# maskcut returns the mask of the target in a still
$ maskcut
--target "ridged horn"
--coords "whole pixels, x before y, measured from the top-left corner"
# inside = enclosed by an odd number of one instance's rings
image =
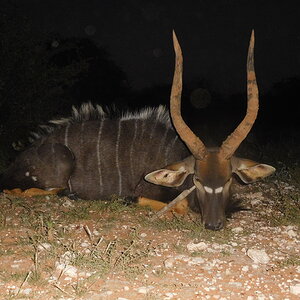
[[[250,131],[256,119],[259,107],[259,100],[258,89],[255,72],[254,65],[254,30],[252,30],[251,37],[249,45],[247,61],[247,110],[246,115],[236,129],[227,138],[222,144],[220,149],[220,153],[221,157],[225,159],[229,159],[234,153],[241,143],[246,137]]]
[[[178,41],[175,33],[173,30],[173,42],[175,53],[175,68],[172,86],[170,100],[170,109],[171,117],[174,126],[177,132],[180,137],[184,142],[192,154],[196,159],[201,160],[205,157],[207,152],[204,144],[192,131],[187,125],[183,119],[181,115],[181,104],[182,84],[183,62],[182,52]]]

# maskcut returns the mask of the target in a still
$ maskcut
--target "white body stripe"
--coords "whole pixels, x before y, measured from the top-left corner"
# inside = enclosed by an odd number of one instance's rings
[[[134,174],[133,157],[133,152],[135,147],[136,147],[135,143],[137,132],[137,130],[138,126],[137,128],[138,123],[137,125],[138,120],[136,118],[134,121],[134,134],[130,149],[130,164],[131,176],[131,180],[134,180]]]
[[[159,154],[160,156],[163,151],[161,149],[165,148],[163,147],[167,148],[167,145],[165,145],[169,129],[168,127],[167,127],[163,136],[161,140],[161,142],[159,148],[157,152],[157,154]],[[166,162],[167,157],[164,157],[164,158]],[[166,151],[165,152],[166,154]]]
[[[103,182],[102,178],[101,163],[100,146],[101,138],[104,122],[103,118],[100,122],[97,139],[97,144],[96,148],[97,156],[97,162],[99,178],[99,184],[100,194],[102,194],[103,188]]]
[[[72,188],[71,179],[69,179],[68,182],[69,191],[72,192]]]
[[[122,120],[119,120],[118,125],[117,139],[116,144],[116,166],[118,174],[119,182],[119,193],[117,194],[121,195],[122,191],[122,178],[119,162],[119,144],[121,133],[121,124]]]
[[[150,140],[153,138],[156,128],[158,120],[156,118],[154,125],[153,123],[152,129],[150,134],[149,139]]]
[[[84,120],[81,124],[80,131],[80,147],[79,152],[81,154],[79,154],[81,158],[82,153],[82,149],[84,149],[84,138],[83,140],[84,134],[85,123]],[[84,189],[84,182],[82,179],[81,184],[81,188]]]
[[[68,135],[69,131],[70,123],[68,123],[65,129],[65,135],[64,142],[67,147],[68,145]]]
[[[174,147],[176,142],[177,142],[178,136],[176,135],[173,141],[173,142],[166,146],[165,153],[165,163],[164,163],[166,166],[168,158],[170,150],[172,151]]]

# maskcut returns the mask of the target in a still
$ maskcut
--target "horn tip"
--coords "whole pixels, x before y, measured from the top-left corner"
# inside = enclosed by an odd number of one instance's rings
[[[250,39],[251,43],[254,43],[255,37],[255,33],[254,29],[252,29],[251,34],[251,38]]]
[[[178,43],[178,41],[174,28],[172,31],[173,39],[174,44],[175,43]]]

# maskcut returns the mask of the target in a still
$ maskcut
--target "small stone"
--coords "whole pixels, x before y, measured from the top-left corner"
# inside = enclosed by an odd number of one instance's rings
[[[203,258],[199,257],[194,257],[196,258],[192,258],[189,262],[188,260],[188,265],[199,265],[204,263],[205,261]]]
[[[82,248],[83,246],[84,248],[89,247],[90,243],[86,242],[83,242],[80,244]]]
[[[293,230],[291,229],[287,231],[288,236],[292,238],[297,237],[297,233]]]
[[[297,284],[293,286],[290,286],[290,293],[294,294],[295,295],[300,295],[300,283]]]
[[[145,233],[141,233],[140,237],[141,236],[143,238],[144,238],[148,235]]]
[[[29,295],[32,291],[32,289],[31,288],[27,288],[23,290],[22,289],[22,294]]]
[[[109,296],[113,294],[113,291],[106,291],[100,294],[100,295],[105,297]]]
[[[262,202],[258,199],[253,199],[255,200],[251,200],[251,202],[250,202],[252,206],[255,206],[260,204]]]
[[[187,249],[192,252],[199,251],[203,251],[207,249],[208,247],[208,245],[207,244],[203,242],[197,243],[196,244],[191,242],[192,243],[187,244]]]
[[[39,245],[38,244],[38,248],[37,246],[38,250],[42,251],[47,250],[49,250],[51,248],[51,244],[47,243],[43,243]]]
[[[164,266],[169,269],[172,268],[173,268],[175,261],[175,259],[173,258],[167,258],[164,262]]]
[[[66,199],[62,205],[62,206],[67,208],[68,207],[74,207],[74,205],[71,200],[67,199]]]
[[[242,269],[243,272],[248,272],[249,271],[249,267],[247,266],[243,266]]]
[[[141,287],[137,289],[137,292],[141,294],[146,294],[154,288],[153,286],[147,286],[145,287]]]
[[[265,250],[249,249],[248,248],[247,254],[254,262],[255,263],[265,264],[269,263],[270,259]]]
[[[64,271],[64,274],[73,278],[76,277],[77,277],[77,268],[73,266],[67,266]]]
[[[239,233],[243,231],[243,228],[241,227],[236,227],[232,229],[232,232],[235,233]]]

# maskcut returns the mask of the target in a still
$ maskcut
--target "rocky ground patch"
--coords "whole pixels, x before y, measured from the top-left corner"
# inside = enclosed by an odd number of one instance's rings
[[[155,221],[150,221],[151,211],[131,206],[125,206],[116,200],[110,202],[100,201],[75,201],[54,196],[39,197],[24,199],[2,194],[0,198],[0,299],[133,299],[291,299],[300,299],[299,189],[285,182],[271,179],[267,182],[257,183],[250,186],[237,186],[235,190],[235,198],[242,201],[244,210],[234,213],[228,221],[226,229],[216,232],[204,230],[199,221],[199,216],[192,213],[183,217],[174,215],[172,219],[163,218]]]

